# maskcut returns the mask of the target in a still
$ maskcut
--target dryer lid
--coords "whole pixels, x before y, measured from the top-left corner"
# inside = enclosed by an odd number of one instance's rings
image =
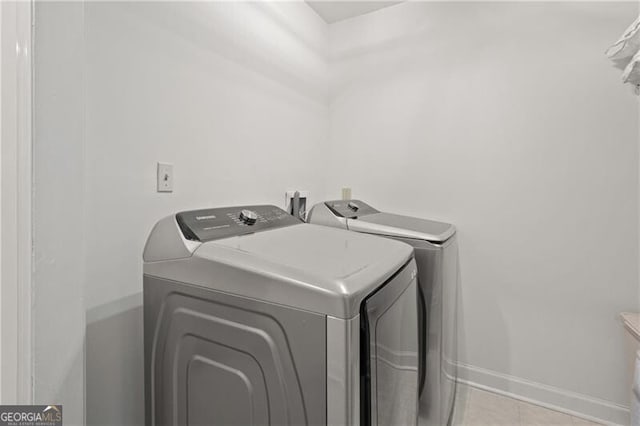
[[[376,213],[358,217],[357,219],[347,219],[347,225],[350,230],[388,236],[413,239],[417,239],[439,244],[445,242],[455,234],[456,230],[452,224],[445,223],[424,219],[387,213]]]

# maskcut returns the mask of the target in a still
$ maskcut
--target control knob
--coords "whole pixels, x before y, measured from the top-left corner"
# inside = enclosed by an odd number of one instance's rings
[[[256,223],[257,219],[257,214],[254,212],[250,210],[245,209],[240,212],[240,213],[239,217],[242,222],[248,225],[252,225]]]

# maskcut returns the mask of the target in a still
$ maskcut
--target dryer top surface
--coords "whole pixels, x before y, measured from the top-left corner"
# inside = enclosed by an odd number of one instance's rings
[[[362,216],[357,219],[349,219],[347,222],[349,229],[364,232],[390,236],[424,240],[435,243],[444,243],[455,234],[456,230],[453,225],[446,223],[413,217],[381,212]]]

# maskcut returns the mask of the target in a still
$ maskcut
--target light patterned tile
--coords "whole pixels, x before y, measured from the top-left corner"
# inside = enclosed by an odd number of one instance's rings
[[[542,426],[546,425],[569,426],[573,426],[573,422],[572,417],[566,414],[555,411],[531,404],[522,402],[519,402],[518,405],[520,413],[520,424],[523,426]]]
[[[452,422],[453,426],[565,426],[602,426],[601,424],[565,414],[539,406],[463,385],[459,385],[456,397],[456,403]]]
[[[601,426],[601,424],[584,419],[576,417],[572,417],[573,425],[576,426]]]
[[[469,392],[469,388],[465,385],[458,384],[456,394],[454,406],[454,410],[452,418],[452,426],[460,426],[464,425],[464,417],[466,413],[466,409],[468,396]]]
[[[463,413],[460,424],[468,426],[484,426],[488,425],[497,426],[513,426],[519,424],[519,417],[518,404],[515,400],[477,389],[470,388],[467,396],[467,400],[464,413]]]

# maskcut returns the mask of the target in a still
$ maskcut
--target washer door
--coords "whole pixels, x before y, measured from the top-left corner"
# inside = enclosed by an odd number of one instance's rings
[[[412,278],[409,284],[398,282],[405,274],[399,274],[396,278],[380,289],[363,303],[361,311],[361,389],[363,390],[361,398],[361,421],[363,425],[415,425],[417,421],[418,397],[418,367],[417,288],[416,279]],[[415,268],[413,261],[410,268]]]

